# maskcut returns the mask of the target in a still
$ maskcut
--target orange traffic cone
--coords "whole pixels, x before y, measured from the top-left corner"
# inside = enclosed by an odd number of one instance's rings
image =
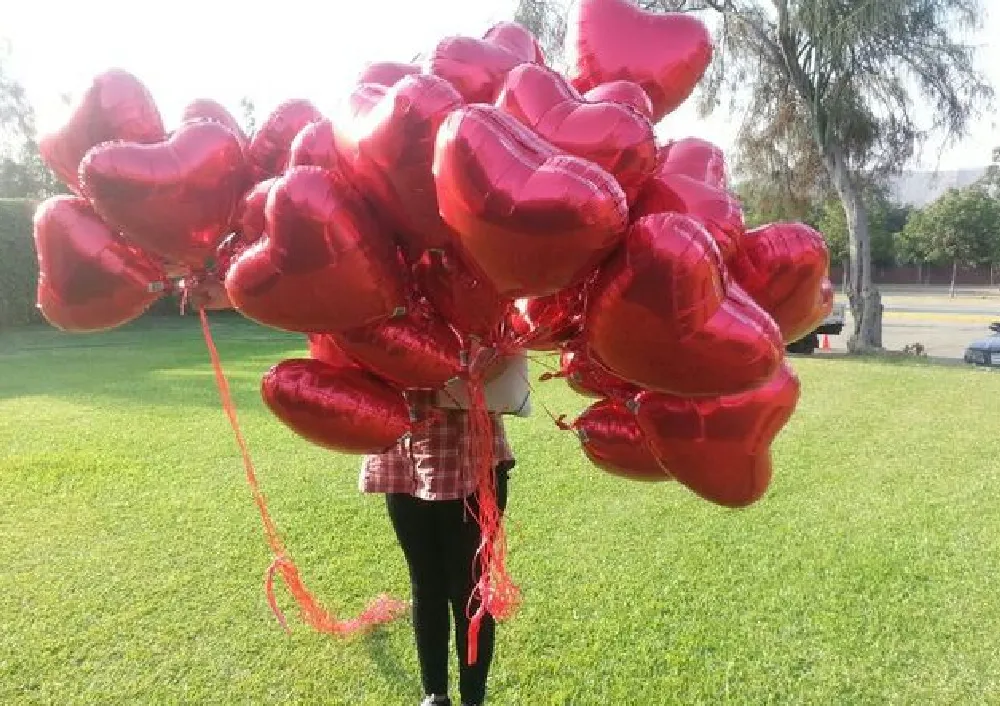
[[[830,345],[829,338],[828,334],[824,334],[823,337],[821,347],[824,351],[830,349]]]

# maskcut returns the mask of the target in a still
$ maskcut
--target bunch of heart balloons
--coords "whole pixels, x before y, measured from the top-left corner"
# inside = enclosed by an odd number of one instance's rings
[[[39,207],[34,227],[40,264],[39,305],[49,321],[65,330],[101,330],[132,320],[178,282],[220,278],[235,309],[260,324],[309,336],[311,357],[280,362],[263,377],[262,394],[272,412],[300,435],[331,449],[360,454],[385,450],[412,428],[404,393],[413,389],[440,389],[457,377],[489,379],[487,364],[521,349],[559,351],[561,378],[596,402],[572,423],[590,460],[608,472],[642,480],[675,479],[710,501],[729,506],[749,505],[764,493],[771,475],[769,445],[795,409],[800,385],[784,359],[784,344],[810,332],[832,306],[827,251],[821,235],[804,224],[780,223],[747,230],[739,201],[729,190],[722,150],[699,138],[657,142],[653,126],[689,98],[712,59],[712,43],[704,24],[688,14],[647,14],[625,0],[579,0],[569,20],[567,76],[548,68],[535,37],[517,24],[499,23],[481,38],[451,37],[441,40],[420,64],[374,63],[365,69],[337,112],[326,117],[307,99],[281,104],[249,139],[222,106],[206,99],[189,105],[178,128],[168,134],[152,97],[138,79],[120,70],[98,75],[64,126],[40,142],[45,161],[77,195],[51,198]]]

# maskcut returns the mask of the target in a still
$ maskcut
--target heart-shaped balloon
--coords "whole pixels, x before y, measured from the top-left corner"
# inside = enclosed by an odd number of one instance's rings
[[[214,252],[220,241],[228,233],[245,186],[247,171],[243,150],[238,138],[227,128],[215,122],[204,121],[183,124],[165,141],[157,144],[105,143],[89,151],[80,166],[81,188],[101,216],[112,226],[151,254],[198,269]]]
[[[628,400],[640,392],[641,388],[613,375],[593,360],[587,352],[585,342],[580,339],[575,339],[565,345],[560,357],[560,374],[574,391],[586,397]]]
[[[699,138],[685,138],[670,142],[660,148],[658,155],[659,164],[658,171],[663,174],[673,174],[686,176],[709,186],[722,190],[728,190],[728,180],[724,153],[718,146]]]
[[[51,324],[66,331],[85,332],[109,329],[123,324],[138,317],[162,295],[166,277],[161,267],[136,248],[125,243],[103,222],[84,198],[57,196],[40,203],[34,217],[34,237],[39,269],[37,300],[40,311]]]
[[[342,350],[333,334],[308,334],[308,345],[310,357],[333,367],[342,368],[360,367]]]
[[[245,132],[238,122],[226,108],[216,101],[209,99],[198,99],[188,104],[182,111],[181,123],[200,120],[209,120],[217,122],[231,130],[245,148],[248,146],[249,141]]]
[[[688,214],[698,220],[712,235],[721,251],[724,261],[728,262],[736,253],[745,228],[742,206],[738,198],[725,189],[716,187],[685,175],[670,173],[664,169],[665,162],[661,162],[655,174],[646,182],[642,191],[633,205],[632,214],[633,220],[649,214],[672,212]]]
[[[439,389],[462,372],[462,346],[458,337],[445,321],[425,304],[412,304],[404,315],[358,329],[351,330],[334,336],[341,350],[368,370],[403,389]]]
[[[319,360],[303,359],[289,359],[271,368],[262,379],[261,394],[265,403],[274,415],[296,433],[319,446],[344,453],[363,454],[379,453],[389,448],[410,429],[408,408],[401,392],[362,369],[333,367]]]
[[[622,251],[606,264],[587,300],[585,331],[591,355],[619,377],[648,389],[682,395],[717,395],[738,393],[765,383],[776,371],[784,354],[782,340],[775,322],[744,292],[728,278],[717,246],[706,230],[689,216],[672,213],[642,217],[631,226]]]
[[[258,183],[245,194],[238,205],[234,220],[235,230],[240,236],[243,245],[249,245],[257,241],[264,234],[266,227],[265,208],[270,191],[277,181],[277,178],[271,178]]]
[[[317,166],[325,169],[340,177],[344,175],[344,164],[336,147],[335,131],[332,123],[327,118],[311,123],[304,127],[291,143],[289,155],[289,167],[304,166]],[[348,185],[347,179],[343,178],[343,188],[353,188]]]
[[[639,84],[645,90],[653,105],[653,119],[655,123],[679,106],[688,98],[708,67],[712,57],[712,41],[706,26],[694,16],[682,13],[657,13],[644,11],[628,0],[578,0],[570,14],[565,45],[571,81],[578,90],[585,92],[601,84],[617,80],[627,80]]]
[[[421,73],[421,67],[417,64],[394,62],[375,62],[367,65],[359,75],[356,81],[356,85],[373,84],[390,88],[407,76]]]
[[[324,333],[341,332],[381,321],[405,311],[405,287],[389,233],[378,225],[359,195],[352,191],[338,189],[337,179],[320,167],[294,167],[275,182],[267,199],[265,235],[235,259],[226,277],[226,288],[234,307],[249,318],[269,326],[290,331]]]
[[[98,75],[71,110],[68,120],[58,129],[41,137],[39,141],[39,150],[47,166],[71,189],[79,193],[78,167],[85,154],[93,147],[104,142],[119,140],[140,143],[152,143],[162,141],[166,136],[161,116],[149,91],[136,77],[125,71],[114,69]]]
[[[648,482],[660,482],[670,480],[670,476],[651,451],[633,413],[622,403],[610,400],[602,400],[592,405],[575,420],[573,428],[577,433],[584,451],[592,463],[605,472],[633,480]]]
[[[788,364],[784,364],[765,386],[741,394],[716,398],[690,399],[654,393],[642,393],[636,400],[637,420],[654,454],[673,477],[707,500],[728,507],[742,507],[757,501],[766,491],[772,475],[770,444],[792,415],[798,401],[801,385]]]
[[[344,160],[347,173],[375,204],[378,212],[399,234],[400,244],[414,262],[426,249],[446,247],[453,244],[454,237],[440,217],[431,168],[434,157],[435,136],[447,115],[462,104],[461,96],[443,79],[427,75],[406,76],[389,89],[367,84],[356,91],[350,103],[355,112],[337,123],[337,147]]]
[[[517,300],[511,315],[512,329],[517,336],[519,345],[530,350],[544,351],[557,350],[560,345],[572,339],[581,332],[583,321],[583,287],[577,286],[552,295]]]
[[[268,116],[252,138],[248,150],[249,161],[252,169],[252,178],[255,183],[271,177],[280,176],[288,165],[288,160],[292,141],[307,124],[323,119],[322,113],[309,101],[302,99],[293,99],[280,104]]]
[[[488,344],[493,344],[498,340],[502,323],[510,306],[510,302],[501,298],[486,277],[477,272],[453,247],[439,250],[428,250],[412,267],[418,290],[434,308],[463,338],[473,336]]]
[[[509,115],[491,106],[466,106],[450,114],[438,133],[434,169],[440,213],[477,266],[487,275],[502,296],[517,297],[544,296],[578,284],[619,244],[628,219],[625,194],[612,176],[591,162],[562,152]]]
[[[823,236],[817,231],[803,223],[773,223],[748,232],[737,255],[730,264],[730,271],[734,279],[777,323],[786,342],[795,341],[812,332],[829,314],[832,308],[833,290],[828,278],[829,254]]]
[[[525,62],[541,62],[542,53],[535,39],[528,30],[514,23],[503,23],[490,29],[483,39],[459,36],[448,37],[440,41],[425,62],[425,72],[442,78],[450,82],[467,103],[491,103],[495,101],[506,76],[515,66]]]
[[[616,102],[630,106],[651,121],[653,116],[653,107],[648,95],[638,84],[630,81],[619,80],[601,84],[586,92],[583,96],[585,100],[593,102]]]
[[[655,169],[657,162],[657,149],[652,126],[648,120],[630,107],[618,102],[591,102],[586,100],[556,72],[538,64],[526,63],[516,67],[509,73],[497,100],[497,106],[537,132],[540,136],[560,149],[593,162],[615,176],[630,202]]]

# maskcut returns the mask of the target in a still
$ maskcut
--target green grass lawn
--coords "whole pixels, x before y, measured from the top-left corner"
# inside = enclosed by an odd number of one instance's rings
[[[524,590],[523,609],[501,629],[491,691],[493,704],[1000,703],[1000,375],[982,371],[874,361],[798,359],[804,392],[798,412],[775,445],[776,475],[769,495],[746,511],[714,508],[675,484],[643,485],[604,475],[587,464],[572,435],[559,432],[544,415],[508,424],[520,462],[512,479],[509,518],[513,574]],[[407,619],[369,637],[346,642],[311,632],[291,615],[292,635],[281,632],[266,606],[261,579],[269,557],[197,327],[192,320],[144,323],[101,335],[70,337],[44,328],[0,335],[0,704],[417,704],[420,689]],[[257,395],[259,377],[273,362],[304,351],[304,340],[222,317],[215,330],[270,508],[307,583],[327,606],[352,615],[379,592],[408,596],[404,565],[379,499],[356,493],[357,458],[334,455],[302,442],[267,414]],[[557,412],[577,412],[584,404],[559,382],[541,385],[539,396]]]

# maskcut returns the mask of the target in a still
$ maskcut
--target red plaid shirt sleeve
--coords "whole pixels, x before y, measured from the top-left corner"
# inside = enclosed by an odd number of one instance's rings
[[[436,409],[433,404],[434,393],[419,392],[407,394],[416,431],[385,452],[364,457],[359,484],[362,493],[406,493],[425,500],[447,500],[463,498],[473,493],[476,488],[472,450],[469,415],[461,410]],[[493,465],[513,459],[501,417],[493,414]]]

